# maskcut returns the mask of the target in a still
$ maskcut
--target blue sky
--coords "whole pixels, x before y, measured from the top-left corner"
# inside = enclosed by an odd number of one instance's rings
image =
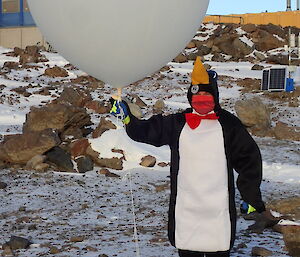
[[[235,14],[254,13],[258,13],[268,11],[268,12],[285,11],[286,9],[286,5],[287,1],[285,0],[229,0],[210,0],[209,6],[207,14]],[[296,0],[291,0],[292,4],[292,10],[296,10]]]

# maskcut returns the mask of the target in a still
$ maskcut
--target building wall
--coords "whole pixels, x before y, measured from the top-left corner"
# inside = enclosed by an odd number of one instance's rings
[[[271,13],[265,12],[265,13],[243,14],[234,14],[226,16],[227,15],[210,15],[205,17],[204,22],[227,23],[231,23],[250,24],[248,23],[257,24],[267,24],[271,23],[277,25],[279,25],[283,27],[290,26],[300,27],[300,11],[288,11],[286,12],[275,12]]]
[[[0,46],[10,48],[17,47],[24,48],[29,45],[45,45],[45,41],[44,38],[41,33],[37,27],[17,27],[13,28],[0,28]]]

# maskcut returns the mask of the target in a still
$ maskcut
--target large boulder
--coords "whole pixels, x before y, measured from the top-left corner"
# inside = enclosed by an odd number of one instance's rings
[[[255,45],[255,48],[259,51],[268,51],[272,49],[277,49],[275,48],[283,47],[286,43],[287,42],[283,41],[280,40],[272,34],[264,30],[259,29],[252,33],[251,34],[252,40]]]
[[[233,45],[231,46],[235,49],[236,53],[233,57],[245,56],[250,54],[254,49],[254,45],[251,46],[246,43],[245,42],[240,39],[242,38],[237,38],[233,40]]]
[[[298,225],[288,225],[283,227],[283,236],[285,244],[286,247],[290,256],[300,257],[300,226]]]
[[[30,112],[26,116],[26,120],[23,126],[23,132],[25,133],[29,131],[35,132],[36,131],[41,131],[45,129],[49,128],[57,130],[61,134],[66,131],[72,131],[76,130],[75,132],[79,133],[81,130],[84,135],[84,127],[92,124],[89,116],[84,108],[77,107],[63,104],[53,104],[39,108],[33,107]],[[78,138],[79,134],[74,138]],[[67,132],[63,134],[68,134]]]
[[[269,208],[284,215],[289,215],[293,217],[294,219],[299,220],[300,220],[300,196],[294,196],[296,197],[282,199],[278,200],[270,201],[272,202],[268,203],[268,208]]]
[[[214,46],[218,47],[218,49],[220,49],[222,53],[233,56],[237,56],[237,51],[238,50],[234,49],[233,44],[234,40],[239,37],[238,35],[234,34],[223,34],[222,37],[217,37],[214,41]]]
[[[267,63],[274,64],[287,65],[289,64],[288,55],[278,54],[274,55],[271,55],[265,59]]]
[[[246,100],[240,100],[236,102],[235,107],[236,112],[241,121],[245,126],[250,128],[252,132],[264,133],[270,129],[271,125],[270,112],[267,107],[258,97],[254,97],[254,98]]]
[[[287,124],[279,121],[276,125],[274,129],[274,134],[276,138],[276,139],[283,140],[289,140],[300,141],[300,132],[299,134],[300,128],[298,127],[291,127]]]
[[[31,132],[27,132],[24,134],[12,135],[8,137],[5,141],[0,144],[0,159],[10,163],[25,164],[36,155],[41,155],[43,154],[60,143],[60,140],[57,133],[51,129],[44,129],[46,130]]]
[[[63,91],[60,96],[56,101],[57,103],[64,104],[69,104],[78,107],[84,107],[87,102],[92,100],[90,93],[78,88],[66,87]]]

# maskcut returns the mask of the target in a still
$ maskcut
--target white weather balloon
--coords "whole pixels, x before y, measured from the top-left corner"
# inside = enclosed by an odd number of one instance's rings
[[[31,12],[35,20],[48,42],[62,55],[70,62],[85,72],[117,88],[125,86],[155,72],[175,57],[182,50],[195,34],[200,25],[208,7],[209,0],[28,0]]]

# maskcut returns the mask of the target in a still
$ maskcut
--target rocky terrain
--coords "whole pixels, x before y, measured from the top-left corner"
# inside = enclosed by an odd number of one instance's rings
[[[96,148],[94,142],[113,131],[120,131],[120,123],[109,115],[110,105],[109,98],[115,91],[104,83],[82,72],[55,53],[46,51],[36,46],[29,46],[25,49],[1,49],[0,66],[0,103],[4,115],[1,123],[0,164],[1,226],[0,240],[3,256],[101,256],[134,256],[136,245],[132,239],[132,208],[130,199],[132,191],[135,196],[137,222],[142,256],[156,257],[176,256],[176,251],[167,243],[166,230],[167,208],[169,186],[168,173],[169,159],[155,154],[146,154],[136,159],[129,173],[127,168],[131,158],[126,148]],[[300,165],[300,117],[299,106],[300,86],[293,92],[264,92],[260,90],[260,79],[256,77],[243,78],[235,75],[242,71],[240,64],[246,62],[251,71],[259,71],[271,65],[286,65],[288,59],[283,47],[287,43],[288,29],[272,25],[264,26],[227,24],[222,25],[204,24],[184,51],[171,62],[156,73],[123,89],[123,94],[135,116],[145,118],[158,113],[166,115],[186,108],[186,90],[190,84],[189,73],[197,54],[202,56],[206,66],[213,69],[234,61],[236,68],[218,76],[221,95],[221,103],[224,108],[236,113],[255,138],[261,149],[264,161],[269,164]],[[300,251],[299,210],[299,182],[292,184],[264,181],[263,189],[269,206],[286,220],[290,221],[291,225],[280,225],[266,229],[261,217],[256,217],[256,228],[246,229],[254,222],[240,218],[237,244],[233,250],[233,256],[298,256]],[[300,29],[292,28],[293,32],[298,34]],[[110,152],[114,157],[107,157],[105,152]]]

